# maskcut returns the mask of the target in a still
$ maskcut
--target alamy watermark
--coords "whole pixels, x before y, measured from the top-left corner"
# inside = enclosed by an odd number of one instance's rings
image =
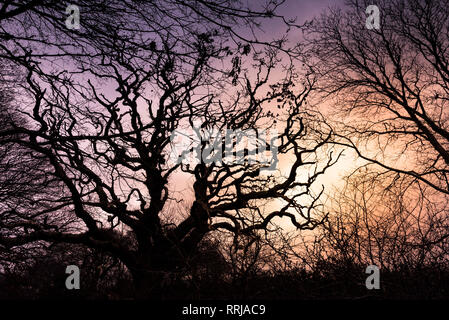
[[[227,129],[223,130],[203,128],[200,124],[197,123],[185,130],[180,129],[174,130],[170,138],[171,142],[171,151],[169,157],[170,161],[179,164],[194,166],[200,163],[222,165],[258,165],[261,171],[272,171],[276,169],[278,161],[278,133],[276,129],[266,129],[262,130],[258,129]]]
[[[366,268],[365,273],[367,274],[371,274],[366,278],[365,285],[368,290],[376,289],[380,289],[380,272],[379,268],[375,265],[370,265]]]
[[[65,285],[68,290],[79,289],[80,289],[80,270],[78,266],[74,265],[70,265],[66,267],[66,269],[65,273],[70,275],[66,278]]]
[[[379,30],[380,28],[380,11],[377,5],[369,5],[366,9],[366,11],[365,11],[368,16],[365,21],[365,25],[367,29],[372,30],[374,29]]]
[[[71,30],[76,29],[76,30],[80,29],[80,11],[78,6],[76,5],[67,5],[65,13],[70,16],[68,16],[65,21],[66,27]]]

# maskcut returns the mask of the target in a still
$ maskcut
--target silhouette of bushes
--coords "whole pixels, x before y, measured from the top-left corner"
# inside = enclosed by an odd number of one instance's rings
[[[212,243],[207,243],[201,256],[196,257],[196,261],[191,261],[191,268],[176,272],[167,273],[162,283],[158,284],[157,296],[163,300],[196,299],[206,300],[211,299],[265,299],[274,300],[297,299],[313,300],[320,299],[440,299],[449,298],[449,266],[445,263],[412,268],[406,265],[401,265],[394,269],[381,269],[381,290],[368,290],[365,286],[365,266],[357,264],[350,260],[332,258],[321,261],[311,268],[295,267],[288,270],[255,270],[249,275],[232,275],[232,267],[217,251],[212,249]],[[107,255],[81,247],[58,245],[47,254],[35,259],[32,263],[19,264],[3,272],[0,278],[0,299],[134,299],[132,278],[124,267]],[[65,285],[66,276],[65,267],[70,264],[79,265],[81,272],[81,290],[66,290]]]

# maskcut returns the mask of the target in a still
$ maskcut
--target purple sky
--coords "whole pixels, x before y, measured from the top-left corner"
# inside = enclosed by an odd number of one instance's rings
[[[284,4],[278,8],[277,14],[285,17],[286,19],[297,18],[296,23],[300,25],[304,23],[305,21],[313,19],[313,17],[318,16],[328,8],[332,6],[344,6],[344,0],[286,0]],[[259,40],[273,40],[273,38],[280,38],[286,30],[286,27],[280,19],[272,19],[268,21],[270,22],[264,21],[262,25],[263,32],[257,32],[257,36]],[[294,37],[295,33],[300,31],[291,30],[290,36],[290,40],[293,41],[292,36]],[[245,33],[247,31],[241,30]],[[260,10],[260,7],[256,8]]]
[[[298,17],[298,23],[302,23],[306,20],[311,19],[313,16],[318,15],[325,9],[331,6],[335,5],[340,6],[343,2],[343,0],[286,0],[285,4],[281,7],[279,13],[287,17]]]

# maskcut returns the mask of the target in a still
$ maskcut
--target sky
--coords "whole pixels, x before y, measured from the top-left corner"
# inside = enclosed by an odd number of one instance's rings
[[[307,20],[311,19],[315,16],[320,14],[324,10],[331,6],[341,6],[344,0],[286,0],[285,4],[281,7],[279,13],[287,17],[298,17],[297,23],[303,23]]]
[[[280,7],[279,14],[283,15],[287,18],[297,18],[296,24],[303,24],[305,21],[310,20],[324,11],[331,6],[343,6],[343,0],[286,0],[283,6]],[[331,196],[333,189],[343,187],[343,176],[355,169],[357,164],[355,155],[349,151],[345,151],[338,162],[326,171],[326,173],[320,177],[312,187],[312,191],[316,194],[320,192],[323,185],[325,189],[324,199],[327,194]],[[184,179],[192,178],[187,175],[181,174],[175,177],[171,186],[182,199],[193,198],[193,191],[189,184]],[[256,35],[266,40],[277,38],[285,31],[285,27],[280,20],[273,19],[269,24],[262,25],[263,33]],[[291,165],[287,159],[283,158],[279,165],[282,172],[286,173],[290,169]],[[291,41],[295,41],[295,32],[299,41],[301,35],[299,30],[292,30],[290,35]],[[299,177],[306,178],[304,175],[312,174],[306,170],[299,173]],[[279,204],[274,203],[269,209],[274,210],[278,209]],[[326,109],[330,106],[323,105],[319,107]],[[342,150],[338,150],[332,155],[336,158],[337,152]]]
[[[318,16],[330,7],[344,7],[344,0],[286,0],[285,4],[280,8],[279,13],[280,14],[290,18],[297,17],[297,24],[302,24],[307,21],[312,19],[316,16]],[[319,179],[317,186],[325,185],[325,187],[340,187],[342,183],[342,177],[356,167],[355,156],[351,151],[345,151],[338,162],[326,172],[326,174]],[[271,35],[272,31],[274,35],[279,35],[283,28],[280,22],[271,31],[267,30],[267,35]],[[321,105],[320,110],[325,111],[331,106]],[[298,30],[298,39],[301,37]],[[326,188],[330,191],[331,188]],[[294,38],[294,31],[292,35]]]

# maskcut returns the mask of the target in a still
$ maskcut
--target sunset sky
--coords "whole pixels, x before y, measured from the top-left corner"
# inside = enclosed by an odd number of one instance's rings
[[[204,0],[81,0],[77,1],[13,0],[0,2],[0,298],[39,299],[179,299],[266,299],[327,299],[364,300],[449,297],[449,14],[447,0]],[[184,314],[196,315],[191,303]]]
[[[332,195],[333,191],[343,186],[343,177],[349,173],[362,163],[351,150],[345,150],[342,154],[338,162],[328,169],[325,174],[319,177],[315,184],[312,185],[312,192],[319,193],[324,185],[325,191],[322,199],[324,202],[328,195]],[[284,4],[279,8],[279,14],[283,15],[287,18],[297,18],[296,23],[300,25],[320,14],[330,7],[343,6],[344,0],[286,0]],[[173,179],[172,187],[177,193],[179,198],[184,200],[193,199],[193,192],[191,185],[193,181],[191,176],[181,173]],[[268,23],[262,24],[261,29],[257,35],[261,40],[268,40],[283,36],[285,31],[285,25],[278,19],[273,19]],[[291,167],[291,162],[288,157],[281,157],[278,167],[282,174],[287,173]],[[301,40],[301,31],[292,29],[289,34],[290,43]],[[333,109],[326,103],[318,103],[318,109],[325,114]],[[301,169],[298,176],[305,179],[312,173],[305,169]],[[270,210],[277,210],[280,204],[275,202],[266,208],[267,212]],[[333,153],[334,159],[342,149],[340,148],[336,148]],[[285,218],[286,227],[290,228],[291,224]],[[283,73],[280,72],[273,74],[273,78],[279,76]]]

